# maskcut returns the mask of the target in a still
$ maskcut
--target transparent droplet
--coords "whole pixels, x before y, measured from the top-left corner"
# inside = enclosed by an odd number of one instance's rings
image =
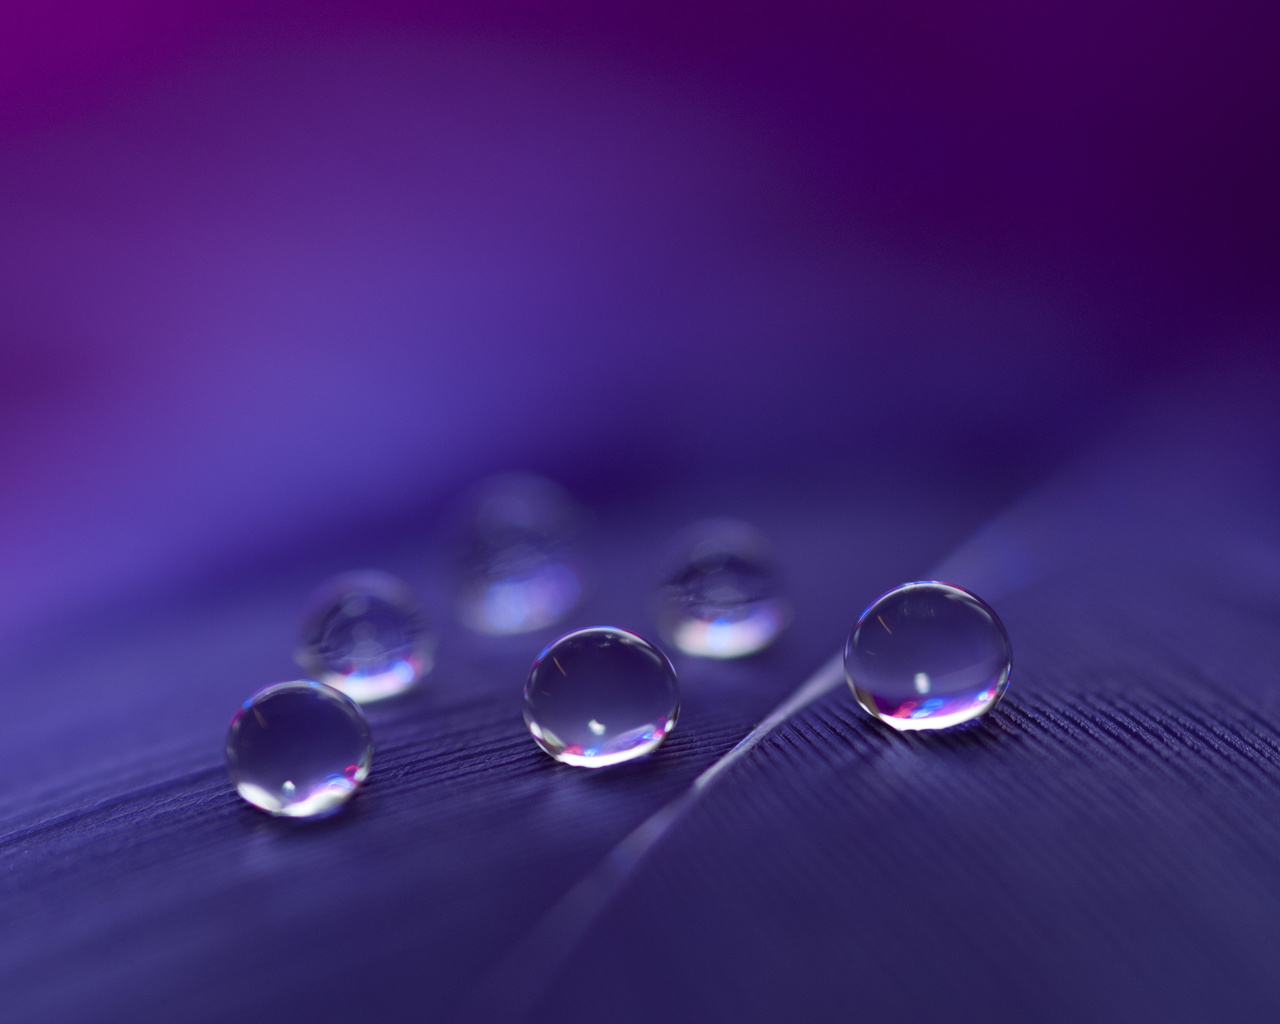
[[[312,681],[278,683],[256,693],[234,714],[225,743],[228,773],[239,795],[249,803],[276,816],[317,817],[332,813],[352,797],[369,772],[372,755],[370,732],[360,709],[352,700],[334,689]]]
[[[908,583],[885,593],[869,606],[851,632],[844,653],[846,677],[859,704],[874,717],[899,730],[942,729],[968,721],[989,711],[1000,699],[1008,685],[1011,671],[1011,646],[1005,628],[993,610],[974,595],[958,587],[934,581]]]
[[[537,744],[555,759],[576,766],[601,767],[639,758],[657,748],[675,725],[679,709],[679,693],[675,672],[669,660],[658,648],[633,633],[613,627],[594,627],[569,633],[548,646],[534,663],[524,692],[525,721]]]
[[[582,577],[575,547],[583,528],[585,512],[562,487],[543,477],[526,472],[499,475],[481,482],[462,502],[454,548],[455,590],[459,617],[471,630],[490,635],[518,634],[540,629],[559,621],[576,606],[582,592]]]
[[[318,680],[339,690],[358,702],[367,703],[396,695],[410,688],[431,670],[434,660],[434,646],[423,617],[407,587],[391,575],[373,570],[338,575],[320,588],[311,600],[295,657],[300,666]]]
[[[781,594],[780,579],[766,540],[753,526],[733,519],[712,519],[694,525],[673,542],[662,584],[658,590],[656,616],[663,638],[685,654],[708,658],[727,659],[751,655],[771,645],[789,622],[789,607]]]

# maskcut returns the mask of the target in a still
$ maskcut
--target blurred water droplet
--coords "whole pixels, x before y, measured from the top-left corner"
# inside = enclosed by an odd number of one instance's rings
[[[773,643],[789,621],[789,608],[781,593],[781,582],[767,542],[758,530],[746,523],[731,519],[711,519],[696,524],[679,535],[669,548],[663,582],[657,593],[656,618],[664,639],[684,653],[700,657],[726,659],[752,655]]]
[[[394,696],[413,686],[433,668],[434,644],[423,616],[407,586],[393,576],[379,571],[363,571],[339,575],[320,587],[310,601],[295,658],[299,664],[321,682],[340,690],[356,701],[366,703]]]
[[[579,603],[583,587],[581,562],[577,548],[588,515],[562,487],[543,477],[525,472],[495,476],[483,481],[462,500],[453,553],[456,605],[461,621],[475,631],[490,635],[518,634],[541,629],[560,620]]]

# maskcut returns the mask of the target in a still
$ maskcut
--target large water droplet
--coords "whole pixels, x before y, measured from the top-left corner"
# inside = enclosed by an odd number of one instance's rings
[[[859,704],[873,716],[899,730],[944,729],[987,713],[1002,696],[1010,680],[1012,654],[1008,635],[994,611],[976,596],[955,586],[930,580],[902,585],[879,597],[862,615],[850,634],[845,651],[845,675]]]
[[[585,767],[602,767],[642,757],[657,748],[675,725],[679,709],[679,692],[675,672],[669,660],[658,648],[633,633],[613,627],[594,627],[569,633],[548,646],[533,664],[524,692],[525,722],[539,746],[558,761]]]
[[[342,693],[314,681],[280,683],[255,693],[232,718],[226,741],[226,757],[229,776],[239,795],[249,803],[276,816],[318,817],[330,814],[350,799],[368,774],[373,754],[370,733],[360,708]]]

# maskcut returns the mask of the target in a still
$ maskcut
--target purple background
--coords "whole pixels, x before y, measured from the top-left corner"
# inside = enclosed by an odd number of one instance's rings
[[[158,593],[363,524],[416,515],[486,469],[525,465],[553,473],[589,497],[713,473],[764,477],[777,472],[942,474],[1012,488],[1040,477],[1115,420],[1145,387],[1174,371],[1272,348],[1277,273],[1280,85],[1268,4],[897,4],[892,11],[832,4],[502,3],[62,3],[3,14],[0,36],[0,450],[0,633],[140,592]]]
[[[1280,913],[1280,632],[1277,302],[1280,73],[1269,6],[1117,2],[1086,5],[583,3],[164,3],[141,0],[0,13],[0,503],[0,748],[12,769],[0,798],[0,1013],[15,1020],[474,1020],[486,997],[541,1021],[607,1006],[618,1020],[652,1020],[657,992],[675,1020],[846,1019],[854,1001],[874,1020],[1274,1020]],[[549,472],[598,510],[591,594],[569,626],[604,620],[646,629],[653,552],[695,514],[744,514],[775,540],[797,610],[793,627],[766,655],[730,665],[681,661],[683,717],[659,756],[617,773],[575,773],[538,753],[519,719],[519,683],[546,635],[493,643],[466,634],[444,613],[435,532],[445,503],[478,475],[512,467]],[[429,686],[372,713],[375,772],[347,812],[314,829],[289,829],[241,804],[227,785],[218,744],[231,710],[253,689],[286,676],[302,598],[327,573],[370,563],[400,572],[426,599],[444,637]],[[907,740],[870,725],[841,691],[796,716],[666,837],[578,943],[551,944],[552,971],[522,961],[577,884],[829,657],[866,601],[889,586],[933,571],[974,587],[995,604],[1015,639],[1015,686],[994,715],[970,732]]]

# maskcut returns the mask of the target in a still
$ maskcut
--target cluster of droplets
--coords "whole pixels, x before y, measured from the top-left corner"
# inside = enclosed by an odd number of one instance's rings
[[[305,818],[328,816],[348,801],[370,772],[372,737],[361,705],[405,694],[432,671],[435,637],[407,585],[387,573],[366,571],[335,576],[312,596],[304,620],[295,659],[314,678],[271,686],[250,697],[232,719],[225,748],[229,774],[241,798],[272,815]],[[1008,636],[996,613],[978,597],[952,584],[926,581],[901,585],[872,602],[850,632],[844,654],[845,676],[858,703],[874,718],[898,730],[946,729],[980,717],[997,704],[1010,681],[1011,653]],[[530,474],[513,474],[489,479],[466,497],[454,531],[452,587],[457,616],[474,631],[489,636],[533,632],[561,620],[578,605],[584,586],[579,544],[586,514],[559,486]],[[599,625],[567,633],[546,646],[534,661],[524,689],[524,719],[537,746],[561,763],[595,769],[644,757],[658,748],[675,727],[681,703],[673,662],[659,647],[629,630]],[[714,519],[693,524],[670,543],[655,596],[654,618],[663,640],[684,656],[729,660],[753,655],[773,644],[791,620],[777,565],[762,533],[740,520]]]
[[[327,817],[348,801],[369,773],[372,759],[371,731],[360,705],[398,695],[417,684],[432,668],[434,641],[421,612],[406,585],[387,573],[368,571],[336,576],[314,594],[303,622],[296,659],[315,679],[278,684],[254,693],[233,716],[225,743],[228,772],[240,796],[254,806],[277,816],[307,818]]]
[[[273,815],[300,818],[325,817],[349,801],[368,774],[373,756],[370,730],[361,705],[403,695],[433,671],[436,638],[408,586],[385,572],[361,571],[333,577],[311,596],[294,657],[310,679],[268,687],[252,695],[234,715],[226,739],[227,770],[238,793],[249,803]],[[531,474],[508,474],[484,481],[461,501],[452,550],[453,595],[459,620],[477,632],[489,635],[519,634],[542,629],[560,620],[576,606],[582,594],[582,570],[577,546],[587,515],[558,484]],[[594,746],[606,760],[621,760],[657,746],[675,721],[674,705],[663,720],[623,738],[611,730]]]

